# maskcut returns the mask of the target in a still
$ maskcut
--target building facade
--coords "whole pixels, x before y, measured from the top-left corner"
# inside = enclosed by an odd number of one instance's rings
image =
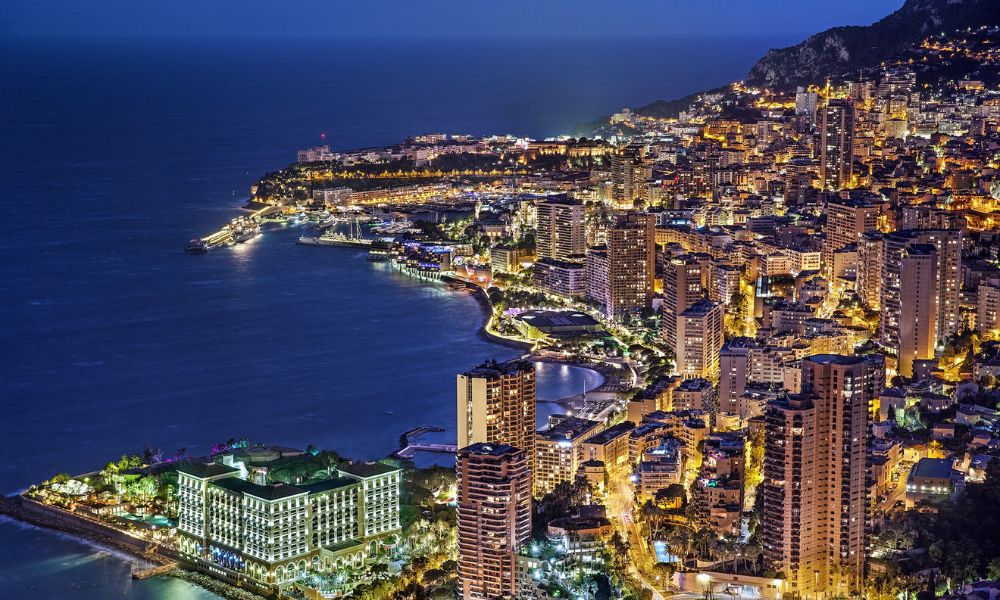
[[[458,543],[458,567],[460,594],[463,600],[490,600],[501,597],[515,597],[517,593],[515,566],[517,549],[531,538],[531,478],[529,461],[524,451],[509,445],[478,443],[459,450],[457,457],[458,492],[457,503]]]
[[[769,403],[765,417],[765,455],[763,493],[764,558],[770,568],[784,573],[789,591],[805,598],[845,596],[861,590],[866,566],[866,520],[867,516],[866,473],[869,405],[883,389],[885,380],[884,360],[879,356],[815,355],[802,361],[802,394]]]
[[[265,590],[280,588],[311,571],[328,572],[348,565],[357,566],[378,551],[381,540],[400,533],[399,506],[402,473],[399,469],[378,463],[350,464],[331,471],[327,479],[305,485],[271,484],[243,479],[238,468],[217,463],[189,463],[178,467],[178,547],[181,558],[199,565],[219,577]]]
[[[723,306],[705,299],[696,303],[677,316],[677,337],[674,347],[677,372],[684,378],[703,378],[715,382],[719,377],[719,359],[724,340]]]
[[[459,448],[478,443],[507,444],[525,451],[530,468],[535,452],[536,410],[536,381],[534,364],[524,361],[515,361],[503,363],[492,361],[457,376],[457,416]]]

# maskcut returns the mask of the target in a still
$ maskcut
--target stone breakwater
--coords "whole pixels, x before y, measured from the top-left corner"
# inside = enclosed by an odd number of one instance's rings
[[[30,525],[56,531],[94,543],[100,546],[127,554],[141,560],[165,563],[179,559],[172,551],[160,547],[157,554],[148,554],[146,542],[127,535],[109,526],[80,517],[59,509],[42,504],[21,495],[0,497],[0,514]],[[234,586],[205,574],[189,570],[197,567],[181,561],[180,567],[164,574],[188,581],[228,600],[261,600],[266,597]]]
[[[0,515],[5,515],[22,522],[39,527],[55,530],[85,539],[107,547],[146,559],[155,558],[145,554],[146,543],[141,540],[133,538],[111,527],[76,516],[56,508],[47,506],[19,495],[4,497],[0,497]]]

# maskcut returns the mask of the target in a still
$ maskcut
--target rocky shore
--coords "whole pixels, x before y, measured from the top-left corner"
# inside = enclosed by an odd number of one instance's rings
[[[19,495],[0,497],[0,514],[28,524],[65,533],[117,550],[139,557],[147,558],[144,553],[146,547],[144,542],[126,535],[110,527],[72,515],[61,510],[43,505]]]
[[[0,497],[0,515],[31,525],[64,533],[96,544],[107,549],[121,552],[146,561],[154,560],[166,563],[177,558],[173,556],[155,555],[151,556],[145,553],[146,545],[143,541],[133,538],[105,525],[79,517],[58,509],[44,505],[19,495]],[[219,580],[208,575],[185,569],[182,565],[163,575],[186,580],[228,600],[263,600],[265,597]]]

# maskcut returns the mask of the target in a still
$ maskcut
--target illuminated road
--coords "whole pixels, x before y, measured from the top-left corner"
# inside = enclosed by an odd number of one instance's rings
[[[606,506],[608,516],[624,539],[630,544],[628,570],[630,575],[652,594],[653,600],[665,600],[664,591],[648,579],[643,571],[655,564],[655,560],[650,553],[649,546],[639,531],[639,527],[632,515],[634,504],[634,492],[629,479],[630,473],[628,469],[617,469],[609,474],[609,480]]]

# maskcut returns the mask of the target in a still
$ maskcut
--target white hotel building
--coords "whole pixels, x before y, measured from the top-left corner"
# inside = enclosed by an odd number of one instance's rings
[[[401,474],[400,469],[377,463],[353,463],[331,471],[329,478],[315,483],[297,485],[256,483],[240,477],[241,469],[215,462],[186,464],[178,468],[179,517],[178,522],[179,551],[182,558],[221,578],[254,585],[265,590],[279,587],[310,571],[334,571],[346,565],[357,566],[377,552],[383,540],[400,532],[399,509]]]

